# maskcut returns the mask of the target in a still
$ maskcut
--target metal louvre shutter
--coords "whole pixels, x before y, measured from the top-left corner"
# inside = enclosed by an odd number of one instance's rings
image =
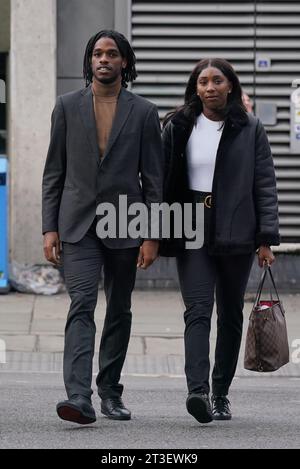
[[[224,57],[232,63],[240,78],[243,88],[253,100],[271,101],[277,103],[277,125],[266,127],[273,152],[279,191],[280,229],[283,242],[300,242],[300,155],[292,155],[289,151],[290,110],[289,105],[292,79],[300,77],[300,1],[225,1],[221,2],[199,1],[152,1],[132,0],[132,43],[138,59],[138,78],[133,87],[134,92],[146,97],[158,105],[161,118],[168,111],[181,103],[186,81],[196,62],[205,57]],[[266,56],[271,59],[271,71],[258,71],[255,64],[257,56]]]

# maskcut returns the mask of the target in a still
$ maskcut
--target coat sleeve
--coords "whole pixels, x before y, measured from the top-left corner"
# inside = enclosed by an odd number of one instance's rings
[[[163,130],[162,138],[163,142],[164,160],[164,200],[168,200],[169,188],[169,182],[171,175],[172,152],[171,133],[171,122],[169,121]]]
[[[51,125],[50,142],[44,169],[42,184],[42,230],[43,234],[50,231],[58,231],[58,215],[65,178],[66,170],[66,126],[63,106],[61,98],[59,97],[54,108],[51,119]]]
[[[277,193],[275,171],[270,147],[264,127],[259,120],[256,129],[255,154],[255,165],[254,196],[257,220],[256,241],[256,246],[267,245],[279,245],[280,243]]]
[[[147,113],[143,127],[143,132],[141,146],[140,170],[143,194],[144,201],[147,207],[149,216],[148,221],[148,232],[149,236],[145,239],[159,239],[160,237],[156,229],[154,229],[153,223],[158,224],[158,221],[151,217],[151,203],[161,203],[163,200],[163,188],[164,166],[164,156],[162,147],[161,130],[159,118],[156,106],[152,106]],[[150,233],[156,233],[153,237]]]

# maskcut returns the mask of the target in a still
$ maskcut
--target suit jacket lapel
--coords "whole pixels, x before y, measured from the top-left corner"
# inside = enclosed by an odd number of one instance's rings
[[[133,105],[133,100],[131,94],[122,87],[118,100],[115,115],[112,127],[108,141],[103,157],[102,163],[108,155],[111,149],[122,129],[132,109]]]
[[[97,164],[100,165],[100,152],[98,144],[97,131],[94,110],[93,100],[93,96],[91,88],[91,84],[87,88],[82,91],[81,99],[79,104],[80,112],[84,127],[87,133],[88,140],[90,144],[92,151],[96,158]]]

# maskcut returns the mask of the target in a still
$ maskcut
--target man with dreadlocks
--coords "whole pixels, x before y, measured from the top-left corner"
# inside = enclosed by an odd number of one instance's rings
[[[123,386],[119,381],[128,346],[131,326],[131,294],[134,287],[137,266],[147,268],[157,257],[158,241],[150,239],[142,240],[130,238],[100,239],[96,232],[96,208],[99,203],[110,202],[117,206],[118,195],[126,195],[130,203],[143,202],[148,206],[162,201],[163,159],[159,120],[156,107],[148,101],[126,90],[127,84],[136,78],[135,55],[126,38],[116,31],[104,30],[92,37],[86,47],[83,72],[86,83],[85,89],[59,96],[52,115],[51,138],[43,176],[43,219],[44,251],[46,259],[55,264],[62,264],[66,285],[71,301],[65,332],[64,365],[64,380],[68,399],[56,405],[59,418],[81,424],[88,424],[97,420],[91,400],[92,365],[96,331],[94,318],[101,268],[104,267],[104,284],[107,306],[99,353],[99,371],[96,382],[101,402],[101,412],[109,418],[117,420],[129,420],[132,414],[125,407],[121,398]]]

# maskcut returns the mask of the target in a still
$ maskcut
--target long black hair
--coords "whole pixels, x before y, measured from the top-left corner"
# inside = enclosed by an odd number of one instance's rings
[[[209,67],[214,67],[221,71],[230,82],[232,86],[232,90],[228,97],[226,107],[221,111],[222,120],[226,121],[229,117],[234,122],[238,124],[244,122],[246,119],[246,110],[242,101],[242,90],[239,79],[231,64],[224,59],[216,58],[211,59],[204,59],[198,62],[190,75],[186,88],[184,98],[184,104],[175,110],[168,113],[164,120],[164,125],[176,114],[181,111],[184,115],[191,123],[195,124],[198,116],[202,113],[203,109],[202,101],[200,99],[197,94],[197,81],[200,73],[205,69]]]
[[[127,88],[127,83],[135,80],[137,76],[135,65],[136,61],[136,57],[128,41],[125,36],[120,33],[116,31],[110,30],[102,30],[90,38],[86,47],[83,64],[83,76],[86,83],[86,88],[92,81],[93,76],[91,64],[91,60],[95,44],[100,38],[105,37],[110,38],[114,40],[119,50],[122,57],[126,59],[127,63],[126,67],[122,71],[122,86]]]

